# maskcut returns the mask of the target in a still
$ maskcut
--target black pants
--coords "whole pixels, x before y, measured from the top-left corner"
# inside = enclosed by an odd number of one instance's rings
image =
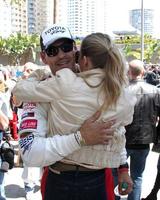
[[[105,170],[89,171],[84,172],[80,171],[75,171],[63,172],[60,174],[56,174],[52,172],[49,169],[49,171],[46,184],[45,196],[44,200],[107,200],[107,198],[105,186]]]

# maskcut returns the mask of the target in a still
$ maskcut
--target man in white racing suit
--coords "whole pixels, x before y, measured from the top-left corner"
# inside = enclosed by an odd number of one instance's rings
[[[63,136],[57,135],[52,136],[52,133],[48,133],[49,127],[49,123],[55,123],[47,120],[50,119],[49,113],[50,105],[49,103],[34,103],[30,102],[28,103],[24,103],[24,106],[22,116],[22,121],[20,127],[20,142],[19,142],[23,159],[27,166],[48,166],[62,159],[68,155],[81,148],[81,145],[84,145],[84,140],[86,145],[103,144],[107,144],[108,140],[112,139],[113,132],[110,128],[114,121],[106,122],[107,123],[95,121],[99,118],[100,114],[99,111],[89,119],[85,121],[78,132]],[[64,47],[60,47],[61,49],[61,53],[60,50],[58,56],[50,57],[48,61],[55,71],[64,68],[73,68],[75,65],[75,48],[69,51],[65,52]],[[57,39],[69,38],[69,36],[71,40],[71,35],[63,37],[63,35]],[[42,47],[41,56],[45,56],[44,52]],[[57,59],[54,65],[52,63],[52,59]],[[50,176],[55,175],[50,169]],[[51,183],[48,183],[46,189],[50,186],[51,188]],[[78,172],[80,173],[82,169],[77,168]],[[50,199],[45,196],[45,200]],[[53,195],[56,195],[56,192],[54,191]],[[61,195],[63,192],[57,192]],[[52,194],[49,194],[51,199]],[[91,173],[92,170],[88,172]],[[76,172],[74,169],[74,173]]]

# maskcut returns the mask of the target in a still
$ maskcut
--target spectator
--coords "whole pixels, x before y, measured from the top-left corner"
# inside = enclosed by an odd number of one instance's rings
[[[133,186],[133,190],[128,196],[128,200],[140,200],[141,196],[142,179],[144,170],[145,169],[146,159],[150,150],[150,144],[156,141],[157,135],[156,126],[158,118],[160,115],[159,111],[160,109],[160,91],[157,87],[147,83],[143,80],[144,70],[143,62],[139,60],[134,60],[129,63],[129,70],[128,74],[130,81],[129,90],[137,95],[137,102],[134,110],[133,121],[130,125],[126,126],[126,144],[127,156],[130,157],[130,173],[134,184]],[[119,199],[118,197],[115,199]]]
[[[4,81],[4,78],[2,73],[0,73],[0,80],[1,78],[0,83],[0,146],[2,145],[2,141],[5,135],[5,133],[9,126],[9,120],[8,115],[7,102],[5,96],[6,85]],[[5,172],[6,171],[2,170],[2,155],[1,153],[0,160],[0,167],[1,165],[0,170],[0,199],[2,200],[6,200],[4,185],[4,182]]]
[[[144,77],[144,81],[145,79],[147,83],[151,84],[156,86],[157,85],[160,83],[160,77],[158,73],[157,68],[156,68],[153,66],[151,66],[146,72]]]

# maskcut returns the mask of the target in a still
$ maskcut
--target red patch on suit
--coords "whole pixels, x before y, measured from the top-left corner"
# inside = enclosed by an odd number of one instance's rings
[[[20,130],[27,129],[37,129],[37,120],[35,119],[30,119],[22,121],[22,123],[20,125]]]

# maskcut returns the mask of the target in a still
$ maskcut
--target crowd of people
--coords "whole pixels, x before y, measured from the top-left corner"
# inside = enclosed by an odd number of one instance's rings
[[[150,64],[151,65],[147,65],[143,66],[145,67],[145,73],[144,78],[146,81],[146,82],[156,86],[159,87],[160,83],[160,65]]]
[[[4,155],[2,158],[2,148],[5,141],[9,142],[9,145],[11,140],[18,141],[19,139],[19,133],[18,135],[19,126],[21,118],[21,113],[22,109],[21,104],[18,103],[15,98],[11,92],[17,81],[27,78],[31,72],[37,68],[37,66],[30,62],[21,67],[21,73],[19,73],[20,71],[15,69],[13,74],[13,69],[8,67],[6,68],[2,66],[0,68],[0,95],[1,115],[0,119],[1,145],[1,160],[0,181],[0,198],[1,200],[5,200],[6,199],[5,195],[4,186],[5,174],[8,170],[9,166],[6,165],[6,162],[4,162]],[[24,165],[24,170],[22,174],[22,178],[24,182],[24,189],[26,193],[26,197],[32,196],[30,195],[34,190],[34,188],[40,177],[41,168],[28,168],[28,167]],[[8,157],[10,158],[10,160],[15,158]],[[18,72],[16,75],[16,71]]]
[[[159,67],[154,65],[147,67],[139,60],[133,60],[127,64],[124,57],[109,35],[101,33],[94,33],[87,36],[82,41],[79,52],[69,29],[60,25],[54,24],[43,31],[40,37],[41,58],[47,69],[42,69],[32,63],[27,63],[24,67],[22,71],[18,71],[13,78],[10,71],[0,67],[1,85],[1,102],[0,124],[1,132],[5,133],[10,140],[19,140],[19,147],[24,165],[23,180],[26,193],[26,200],[34,199],[33,194],[34,193],[35,181],[29,176],[35,174],[34,170],[38,171],[37,181],[41,179],[42,200],[116,200],[121,198],[114,195],[114,189],[118,184],[119,195],[128,195],[127,200],[141,200],[141,194],[143,175],[147,157],[149,153],[151,144],[158,146],[160,139],[159,123],[160,111],[160,90],[158,86],[160,83]],[[160,159],[159,157],[157,175],[153,189],[149,195],[142,200],[158,200],[157,196],[160,186]],[[0,200],[6,200],[4,188],[0,186]],[[6,174],[0,170],[0,179]],[[130,163],[128,164],[128,157],[130,157]],[[3,186],[3,177],[1,184]]]

